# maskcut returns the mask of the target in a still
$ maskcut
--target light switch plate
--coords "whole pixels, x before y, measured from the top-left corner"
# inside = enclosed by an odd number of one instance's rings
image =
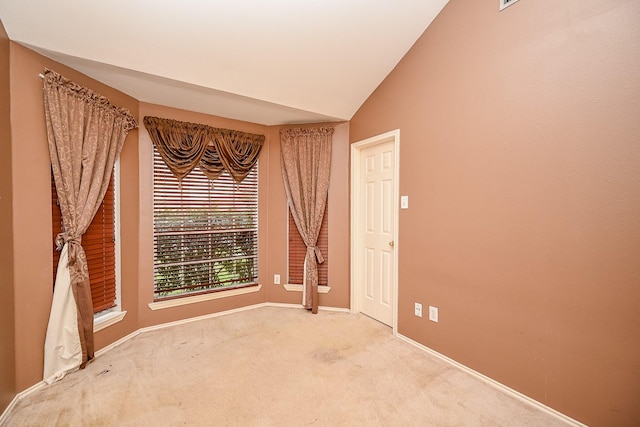
[[[401,209],[408,209],[409,205],[409,201],[408,196],[401,196]]]

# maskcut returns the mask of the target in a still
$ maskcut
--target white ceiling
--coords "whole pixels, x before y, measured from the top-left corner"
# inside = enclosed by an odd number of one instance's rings
[[[128,94],[141,101],[270,125],[333,120],[349,120],[362,104],[396,65],[449,0],[257,0],[114,0],[106,1],[52,0],[0,0],[0,17],[11,40],[22,44]]]

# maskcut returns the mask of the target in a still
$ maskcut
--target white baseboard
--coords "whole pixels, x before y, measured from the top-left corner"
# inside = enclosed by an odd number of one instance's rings
[[[350,314],[352,313],[350,309],[349,308],[331,307],[323,306],[319,306],[319,310],[333,312],[349,313]]]
[[[270,307],[293,308],[299,309],[304,307],[302,304],[277,303],[265,303],[264,306]],[[349,313],[353,312],[348,308],[333,307],[325,306],[318,306],[319,311],[338,312]]]
[[[160,324],[142,328],[135,331],[95,352],[96,358],[115,348],[142,333],[146,332],[153,331],[207,319],[219,317],[231,314],[259,308],[264,307],[299,308],[304,307],[300,304],[270,303],[261,303],[259,304],[251,305],[195,317]],[[349,309],[341,308],[320,306],[318,310],[337,312],[351,313]],[[32,389],[27,389],[24,393]]]
[[[290,308],[294,308],[298,309],[303,308],[303,305],[299,303],[265,303],[264,306],[271,307]]]
[[[4,425],[8,418],[11,411],[20,400],[37,391],[47,385],[44,381],[40,381],[40,382],[17,394],[9,404],[0,416],[0,426]]]
[[[136,333],[140,333],[145,332],[158,330],[178,325],[185,324],[207,319],[219,317],[235,313],[241,312],[258,308],[268,306],[269,303],[262,303],[258,304],[222,311],[209,314],[180,320],[151,326],[142,328],[136,331]]]
[[[139,329],[116,341],[104,347],[99,350],[95,351],[94,358],[100,357],[100,356],[113,349],[124,343],[130,339],[133,338],[141,333],[141,330]]]
[[[476,371],[434,350],[398,333],[396,336],[400,339],[453,366],[472,376],[477,378],[498,390],[538,409],[572,426],[579,427],[588,427],[574,419],[527,396],[499,382]]]

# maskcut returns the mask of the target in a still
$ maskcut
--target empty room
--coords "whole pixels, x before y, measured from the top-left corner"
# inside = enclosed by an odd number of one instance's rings
[[[640,2],[636,0],[384,0],[266,1],[100,2],[0,0],[0,324],[0,425],[195,425],[636,426],[640,425]]]

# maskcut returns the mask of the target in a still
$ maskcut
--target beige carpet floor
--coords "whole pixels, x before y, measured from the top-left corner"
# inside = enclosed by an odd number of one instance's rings
[[[140,334],[100,357],[86,368],[36,392],[19,401],[9,415],[7,426],[167,426],[184,425],[217,426],[557,426],[565,424],[550,415],[516,399],[392,336],[390,328],[362,315],[322,311],[314,316],[301,308],[264,307]]]

